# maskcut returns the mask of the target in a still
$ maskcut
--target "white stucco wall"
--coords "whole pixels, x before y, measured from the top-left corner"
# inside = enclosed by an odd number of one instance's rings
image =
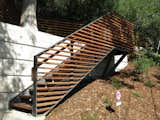
[[[115,70],[117,72],[125,68],[128,64],[128,58],[127,55],[117,67]],[[119,60],[122,55],[118,55],[114,56],[114,63],[115,63]]]
[[[0,117],[1,115],[3,110],[7,108],[8,104],[8,100],[16,93],[18,93],[26,88],[30,85],[32,84],[31,77],[31,69],[33,66],[33,56],[58,42],[64,38],[57,36],[42,32],[36,30],[34,35],[26,29],[18,26],[13,25],[0,22],[0,86],[1,84],[0,91]]]

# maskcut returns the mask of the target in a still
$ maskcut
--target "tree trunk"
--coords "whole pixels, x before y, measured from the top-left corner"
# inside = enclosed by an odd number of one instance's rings
[[[22,7],[22,11],[21,18],[20,22],[21,26],[28,27],[28,28],[33,30],[37,30],[37,23],[36,14],[37,0],[23,0]]]

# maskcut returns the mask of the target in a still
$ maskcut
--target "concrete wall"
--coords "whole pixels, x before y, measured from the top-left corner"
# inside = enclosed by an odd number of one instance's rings
[[[125,68],[128,64],[128,57],[127,55],[117,67],[115,70],[117,72]],[[114,63],[115,63],[119,60],[122,55],[115,55],[114,58]]]
[[[49,47],[63,39],[62,37],[56,36],[49,34],[43,32],[37,31],[33,34],[26,29],[24,28],[13,25],[0,22],[0,85],[1,83],[0,92],[0,120],[2,115],[2,111],[5,111],[8,107],[8,100],[17,93],[18,93],[26,88],[30,85],[32,84],[31,77],[31,69],[33,66],[33,56],[44,50]]]

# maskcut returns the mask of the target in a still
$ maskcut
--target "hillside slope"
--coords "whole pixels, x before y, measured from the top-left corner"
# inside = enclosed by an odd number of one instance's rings
[[[139,80],[137,82],[137,75],[135,72],[135,68],[133,64],[134,63],[129,63],[129,64],[124,70],[119,73],[115,74],[111,79],[116,79],[121,85],[120,92],[121,90],[122,98],[122,104],[120,108],[120,116],[121,120],[160,120],[160,76],[158,70],[160,69],[157,67],[151,67],[147,76],[151,81],[151,83],[149,83]],[[46,120],[93,120],[91,119],[83,119],[87,116],[91,116],[96,119],[92,119],[94,120],[118,120],[119,116],[119,108],[114,104],[116,104],[115,93],[116,90],[115,85],[111,80],[104,80],[100,79],[94,81],[76,93],[68,99],[62,104],[54,110],[47,116]],[[105,108],[105,104],[104,102],[106,99],[112,103],[112,107],[111,107],[110,111]],[[138,75],[140,78],[145,75],[139,74],[141,75]]]

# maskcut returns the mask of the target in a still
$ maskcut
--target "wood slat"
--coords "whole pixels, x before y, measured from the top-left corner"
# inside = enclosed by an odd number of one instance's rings
[[[67,82],[38,82],[37,85],[72,85],[78,83],[76,82],[70,81],[72,82],[65,81]]]
[[[49,77],[46,76],[42,77],[38,77],[37,80],[45,80],[43,79],[48,80],[80,80],[82,78],[80,77]]]
[[[95,62],[88,62],[80,60],[74,60],[66,59],[52,58],[48,58],[48,60],[61,61],[63,61],[63,63],[79,63],[91,65],[95,65],[97,63]],[[46,59],[48,57],[37,57],[39,58]]]
[[[81,53],[68,51],[55,49],[56,48],[49,48],[49,50],[57,51],[67,53],[72,53],[74,55],[86,56],[91,57],[102,58],[102,56],[95,55],[91,54]],[[42,53],[44,54],[48,53],[46,52]]]
[[[75,86],[58,86],[60,87],[56,86],[54,87],[39,87],[38,86],[37,91],[42,91],[55,90],[55,91],[58,90],[62,90],[60,91],[67,90],[68,90],[74,87]]]
[[[100,45],[102,47],[103,46],[107,48],[111,48],[112,50],[113,46],[99,42],[95,41],[89,39],[84,37],[81,35],[80,35],[75,34],[71,36],[74,38],[77,38],[82,40],[88,42],[98,45]]]
[[[82,69],[68,68],[58,68],[44,67],[37,67],[40,69],[46,69],[57,70],[68,71],[81,72],[88,72],[89,70]]]
[[[57,95],[62,95],[68,92],[66,91],[55,91],[53,92],[37,92],[37,96],[44,96]]]
[[[50,74],[55,75],[61,75],[64,76],[62,75],[71,76],[82,76],[86,73],[78,73],[70,72],[72,73],[64,72],[37,72],[37,74],[41,74],[50,75]]]
[[[15,108],[26,110],[31,111],[32,110],[32,106],[28,104],[20,102],[18,103],[12,103],[11,106]]]
[[[37,102],[40,102],[52,100],[56,100],[60,99],[64,97],[64,95],[60,95],[62,96],[58,96],[46,97],[37,97]]]
[[[42,107],[44,108],[39,108],[37,109],[37,113],[42,113],[47,111],[51,109],[51,107]]]
[[[69,44],[74,46],[81,47],[85,49],[90,50],[97,52],[106,53],[106,50],[98,49],[91,47],[90,47],[86,45],[83,46],[78,44],[74,44],[66,42],[63,42],[63,44]],[[76,41],[75,43],[77,43]],[[72,41],[71,40],[71,42],[72,42]],[[81,43],[80,42],[80,44],[81,44]],[[82,44],[83,44],[83,43],[82,42]]]
[[[65,64],[53,62],[37,62],[40,64],[53,64],[51,65],[55,64],[53,65],[59,65],[60,67],[64,67],[68,66],[73,67],[86,68],[93,68],[93,66],[84,65],[70,64]]]
[[[92,61],[99,61],[99,59],[92,58],[88,57],[87,58],[84,56],[75,56],[65,55],[57,54],[54,56],[58,56],[70,58],[83,60]],[[46,53],[44,54],[52,55],[54,53]],[[37,58],[40,58],[42,56],[37,56]],[[48,57],[48,59],[49,59],[49,58]]]
[[[37,107],[42,107],[55,105],[57,102],[58,101],[53,101],[49,102],[39,103],[37,103]]]
[[[69,47],[62,45],[58,45],[55,47],[62,47],[72,50],[78,50],[82,52],[90,53],[100,55],[104,55],[102,56],[106,55],[106,54],[99,52],[95,52],[88,50],[87,50],[80,48],[76,48],[68,46]]]
[[[82,39],[76,38],[77,37],[73,37],[69,36],[71,37],[66,38],[66,40],[70,40],[75,42],[78,41],[76,42],[81,42],[89,46],[91,46],[95,48],[100,48],[98,49],[106,50],[106,52],[112,49],[99,45],[98,45],[94,43],[89,43],[89,42]]]

